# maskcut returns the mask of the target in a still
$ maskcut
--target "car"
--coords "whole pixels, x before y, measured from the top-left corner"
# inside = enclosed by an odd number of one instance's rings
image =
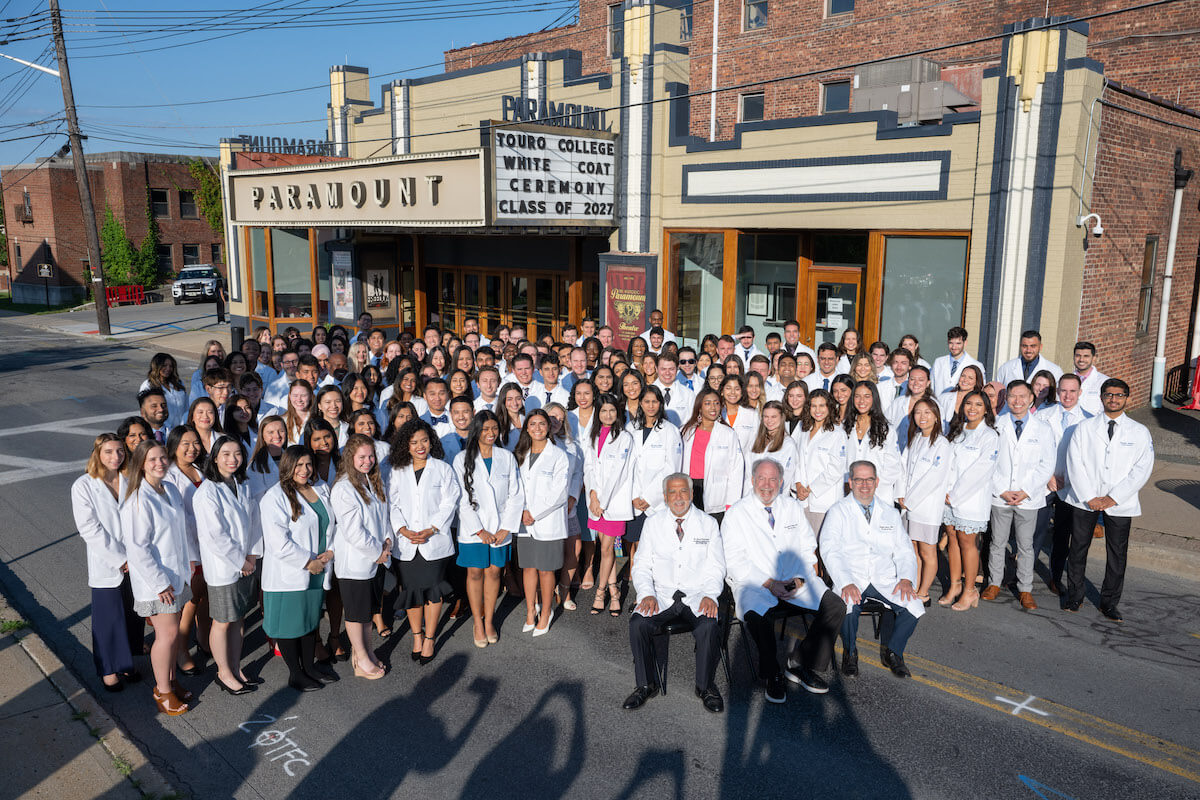
[[[185,300],[215,301],[218,282],[221,276],[212,265],[195,265],[186,267],[181,270],[172,286],[172,296],[174,304],[178,305]]]

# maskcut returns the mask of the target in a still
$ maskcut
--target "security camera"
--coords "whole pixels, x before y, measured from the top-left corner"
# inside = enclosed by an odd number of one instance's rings
[[[1102,225],[1100,216],[1094,212],[1087,215],[1078,217],[1076,223],[1077,227],[1082,227],[1087,224],[1089,220],[1095,219],[1095,225],[1091,231],[1092,235],[1099,237],[1103,235],[1104,229]]]

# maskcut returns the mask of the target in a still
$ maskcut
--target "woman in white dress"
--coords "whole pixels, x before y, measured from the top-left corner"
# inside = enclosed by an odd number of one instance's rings
[[[165,479],[176,487],[184,503],[185,528],[190,550],[198,556],[199,549],[193,503],[194,494],[204,480],[202,465],[206,458],[201,441],[196,431],[190,427],[177,426],[168,437],[166,445],[170,467]],[[207,585],[202,567],[198,566],[190,576],[190,596],[181,609],[180,620],[179,673],[190,676],[199,674],[202,668],[193,659],[190,653],[192,630],[196,631],[197,658],[211,658],[209,639],[212,618],[209,613]]]
[[[582,529],[586,524],[586,509],[582,503],[584,463],[583,450],[571,435],[568,410],[560,404],[553,402],[544,407],[551,420],[551,440],[567,454],[569,463],[569,479],[567,509],[567,537],[564,543],[564,560],[558,591],[559,599],[565,610],[574,611],[577,607],[571,593],[578,588],[576,579],[582,564],[590,566],[594,543],[582,541]]]
[[[567,537],[567,502],[570,486],[570,463],[566,453],[550,441],[552,422],[544,409],[534,409],[526,418],[522,433],[513,454],[519,466],[525,502],[520,527],[515,538],[526,603],[526,620],[522,632],[532,632],[535,637],[548,633],[555,606],[554,595],[557,575],[563,564],[563,542]]]
[[[802,420],[792,436],[798,445],[798,462],[795,478],[795,490],[797,498],[804,502],[806,518],[815,534],[819,535],[825,514],[832,505],[844,496],[846,434],[835,422],[836,402],[828,391],[817,388],[810,393]]]
[[[908,445],[905,454],[905,477],[903,494],[897,500],[903,510],[909,536],[913,543],[920,564],[917,597],[928,607],[930,602],[928,593],[938,569],[937,546],[946,503],[945,499],[952,469],[951,445],[944,435],[938,404],[930,398],[923,398],[916,403],[910,415]]]
[[[855,385],[843,426],[847,438],[845,459],[845,469],[848,476],[849,466],[856,461],[865,460],[875,465],[878,479],[875,498],[886,504],[892,504],[898,494],[903,494],[903,471],[896,436],[883,411],[877,385],[870,382],[860,382]]]

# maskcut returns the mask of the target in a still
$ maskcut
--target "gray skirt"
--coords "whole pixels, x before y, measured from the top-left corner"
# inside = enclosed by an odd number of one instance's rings
[[[181,592],[176,593],[174,603],[170,604],[164,603],[157,599],[145,601],[135,601],[133,608],[140,617],[147,618],[161,614],[179,613],[183,607],[192,597],[191,587],[185,584]]]
[[[208,598],[209,612],[213,621],[223,623],[232,623],[240,621],[253,606],[256,599],[256,574],[241,577],[234,583],[222,586],[208,585]]]
[[[564,540],[540,541],[531,536],[516,536],[517,557],[520,567],[552,572],[562,568],[564,559]]]
[[[909,520],[906,520],[907,524],[907,530],[911,541],[932,545],[936,545],[939,541],[940,525],[923,523]]]

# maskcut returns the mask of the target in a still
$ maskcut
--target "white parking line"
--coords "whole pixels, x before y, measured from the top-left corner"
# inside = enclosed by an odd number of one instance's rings
[[[21,427],[0,429],[0,437],[42,432],[56,432],[84,434],[89,432],[73,430],[84,425],[121,419],[131,415],[127,412],[80,418],[67,419]]]

